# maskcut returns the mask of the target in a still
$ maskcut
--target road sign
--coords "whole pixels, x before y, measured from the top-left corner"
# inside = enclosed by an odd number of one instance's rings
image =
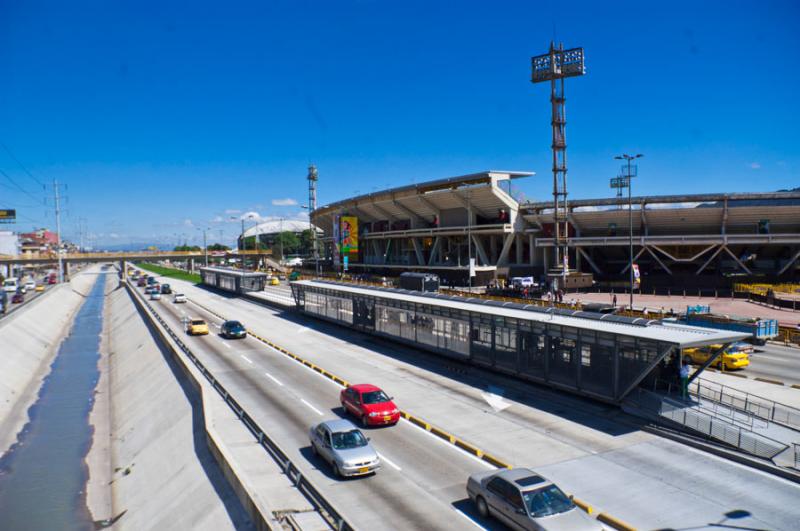
[[[0,223],[11,223],[15,222],[16,218],[16,209],[0,209]]]

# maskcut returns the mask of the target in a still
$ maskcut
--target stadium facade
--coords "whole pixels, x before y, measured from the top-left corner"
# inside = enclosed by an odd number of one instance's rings
[[[317,208],[312,214],[312,222],[323,231],[321,256],[340,269],[346,260],[349,271],[379,274],[397,274],[402,271],[431,271],[454,283],[466,283],[471,258],[475,258],[475,284],[484,284],[494,278],[524,275],[542,276],[553,264],[553,202],[518,202],[511,193],[511,181],[530,176],[531,172],[488,171],[405,186],[349,198]],[[633,256],[642,273],[643,287],[674,284],[723,287],[731,282],[755,277],[785,280],[796,279],[800,270],[800,191],[767,193],[730,193],[633,197]],[[628,264],[629,218],[627,198],[569,200],[569,267],[592,275],[603,283],[625,285]]]

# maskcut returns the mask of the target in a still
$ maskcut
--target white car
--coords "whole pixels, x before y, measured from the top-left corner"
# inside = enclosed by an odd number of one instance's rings
[[[183,294],[179,293],[174,295],[173,303],[186,303],[187,301],[187,297]]]
[[[150,295],[150,299],[153,300],[160,300],[161,298],[161,293],[158,291],[153,291]]]
[[[29,280],[24,284],[24,288],[27,290],[35,290],[36,286],[36,282],[33,280]]]

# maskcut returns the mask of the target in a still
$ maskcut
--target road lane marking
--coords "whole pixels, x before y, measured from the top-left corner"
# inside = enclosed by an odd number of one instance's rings
[[[458,509],[454,509],[455,511],[474,525],[480,529],[482,529],[486,530],[488,528],[486,528],[477,522],[471,517],[462,511]]]
[[[302,402],[306,405],[311,409],[316,412],[319,416],[322,416],[324,414],[308,402],[305,400],[301,398],[301,402]]]
[[[240,355],[244,360],[251,364],[253,363],[252,360],[251,360],[247,357],[243,355]]]
[[[280,382],[280,381],[270,374],[266,372],[264,374],[269,378],[274,381],[277,385],[282,386],[284,385]]]
[[[394,468],[398,471],[402,471],[402,468],[387,458],[383,454],[379,453],[376,452],[380,459],[388,464]]]
[[[446,440],[441,438],[419,426],[401,417],[400,421],[404,421],[409,425],[415,428],[448,447],[453,449],[462,454],[482,464],[488,468],[494,470],[498,469],[497,467],[486,461],[458,447]]]
[[[230,349],[233,347],[229,347],[231,346],[224,340],[221,340],[222,344],[227,348]]]

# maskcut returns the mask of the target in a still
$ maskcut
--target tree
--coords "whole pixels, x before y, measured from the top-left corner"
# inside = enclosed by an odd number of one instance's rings
[[[300,246],[300,240],[294,232],[289,231],[285,231],[278,234],[273,247],[273,253],[277,252],[279,254],[283,251],[283,255],[295,253]],[[283,256],[279,257],[283,259]]]
[[[313,256],[313,249],[314,235],[312,229],[307,229],[301,232],[300,239],[300,245],[298,251],[299,254],[306,256]]]
[[[199,252],[203,249],[201,247],[197,246],[179,245],[174,248],[174,251],[193,252]]]
[[[208,250],[211,251],[229,251],[230,247],[227,246],[219,243],[215,243],[213,244],[208,246]]]

